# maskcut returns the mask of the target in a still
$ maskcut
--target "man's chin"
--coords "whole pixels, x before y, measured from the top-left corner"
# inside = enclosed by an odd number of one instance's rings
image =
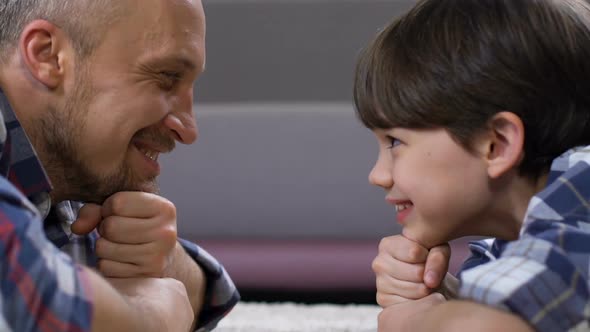
[[[108,188],[103,187],[102,190],[92,193],[90,189],[84,193],[79,193],[79,195],[74,195],[68,199],[77,201],[81,201],[87,203],[92,203],[96,204],[101,205],[110,197],[117,193],[122,192],[144,192],[154,194],[159,194],[159,188],[158,184],[154,181],[144,181],[146,182],[131,184],[121,185]]]
[[[146,181],[142,182],[138,182],[131,184],[131,183],[113,188],[113,191],[111,191],[111,195],[112,195],[118,192],[142,192],[155,194],[159,194],[159,188],[158,184],[154,181]]]
[[[138,185],[133,187],[136,189],[124,190],[127,191],[136,191],[149,193],[154,194],[159,194],[159,187],[157,183],[154,178],[154,180],[147,181]]]

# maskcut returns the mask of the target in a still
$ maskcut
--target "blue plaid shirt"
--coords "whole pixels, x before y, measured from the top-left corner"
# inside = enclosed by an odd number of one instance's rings
[[[590,276],[590,146],[570,150],[553,161],[549,175],[547,187],[532,198],[529,204],[519,239],[515,241],[489,240],[470,242],[471,257],[466,260],[460,272],[461,285],[459,292],[460,297],[509,311],[520,316],[539,331],[590,331]]]
[[[66,201],[52,207],[48,192],[52,189],[49,180],[32,146],[14,114],[4,94],[0,91],[0,243],[0,331],[90,331],[92,310],[92,298],[85,274],[79,264],[95,267],[97,259],[94,250],[94,244],[99,235],[96,231],[86,236],[71,234],[70,225],[76,218],[81,203]],[[239,294],[224,268],[208,253],[196,245],[184,240],[179,240],[186,251],[202,268],[207,278],[205,303],[198,317],[199,325],[197,331],[208,331],[213,329],[219,321],[239,301]]]

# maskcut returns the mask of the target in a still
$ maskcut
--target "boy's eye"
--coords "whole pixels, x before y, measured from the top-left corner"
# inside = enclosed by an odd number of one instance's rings
[[[387,136],[387,138],[390,143],[390,145],[386,148],[391,149],[392,149],[401,144],[401,141],[396,138],[392,136]]]

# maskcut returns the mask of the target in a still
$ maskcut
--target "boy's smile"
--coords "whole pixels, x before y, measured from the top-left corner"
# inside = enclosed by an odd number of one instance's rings
[[[443,129],[422,129],[418,130],[398,128],[387,130],[375,130],[379,145],[379,157],[369,177],[371,183],[385,189],[387,202],[393,206],[396,212],[397,222],[403,226],[403,235],[429,248],[467,234],[482,233],[485,226],[483,215],[489,214],[491,206],[492,190],[488,181],[487,164],[484,157],[468,151],[458,143]]]
[[[390,197],[386,197],[386,201],[390,204],[394,206],[396,213],[396,219],[399,224],[403,226],[404,225],[404,221],[408,215],[412,212],[413,208],[413,204],[411,201],[407,200],[403,200],[395,199]]]

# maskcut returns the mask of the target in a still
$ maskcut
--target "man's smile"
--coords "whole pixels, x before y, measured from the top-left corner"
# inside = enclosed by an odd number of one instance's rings
[[[158,162],[159,154],[167,152],[168,149],[160,147],[155,144],[150,143],[143,141],[137,140],[132,143],[134,149],[142,156],[140,169],[146,171],[144,172],[148,174],[141,174],[149,178],[155,177],[160,174],[160,166]]]

